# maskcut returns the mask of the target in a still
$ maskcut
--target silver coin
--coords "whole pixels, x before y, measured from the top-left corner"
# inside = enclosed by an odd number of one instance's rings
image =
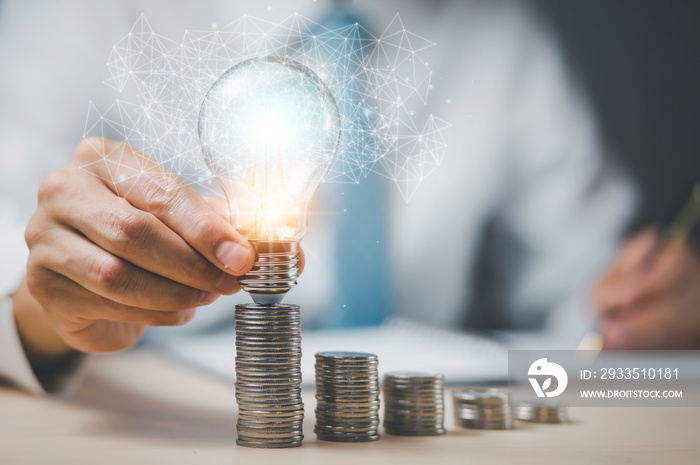
[[[237,444],[249,447],[273,448],[299,446],[303,438],[304,405],[301,396],[301,328],[299,307],[287,305],[264,306],[250,304],[236,306],[236,376],[235,391],[239,409],[237,425]]]
[[[246,392],[251,391],[262,394],[269,394],[269,395],[295,391],[300,392],[300,382],[292,383],[288,383],[284,382],[280,383],[263,383],[258,379],[250,381],[238,379],[235,386],[236,391]]]
[[[237,433],[239,438],[243,439],[261,441],[270,441],[277,442],[281,440],[295,440],[303,433],[301,427],[289,428],[282,428],[278,431],[265,428],[257,428],[249,429],[242,426],[237,426]]]
[[[399,380],[427,380],[431,381],[436,380],[444,380],[444,376],[440,374],[427,372],[413,371],[397,371],[385,373],[384,379]]]
[[[331,442],[364,442],[375,441],[380,439],[380,435],[378,433],[373,435],[365,436],[342,436],[315,431],[318,439]]]
[[[324,352],[319,352],[315,354],[316,358],[335,360],[376,360],[378,359],[376,354],[357,352],[335,351],[328,351]]]
[[[254,382],[241,382],[237,382],[236,391],[238,394],[245,395],[253,393],[258,395],[258,397],[264,397],[286,395],[296,389],[300,389],[300,383],[289,384],[282,381],[274,381],[262,382],[258,381]]]
[[[378,371],[378,364],[366,364],[350,363],[346,364],[340,363],[333,363],[329,364],[316,360],[315,365],[316,371],[340,372],[351,373],[374,372]]]
[[[238,420],[236,428],[240,436],[244,435],[250,437],[279,439],[292,437],[301,433],[302,427],[302,423],[298,422],[288,425],[275,426],[259,424],[253,425],[243,420]]]
[[[281,361],[273,359],[254,359],[246,358],[242,360],[237,358],[236,361],[236,369],[250,369],[269,370],[279,368],[285,368],[300,367],[300,358],[289,360]]]
[[[325,372],[323,373],[315,372],[315,378],[318,384],[325,385],[363,386],[370,385],[379,388],[379,383],[376,374],[361,375],[359,374],[352,376],[348,376],[344,374],[339,375]]]
[[[379,418],[378,414],[370,415],[353,415],[347,414],[340,416],[321,412],[315,414],[316,426],[340,426],[348,424],[365,424],[375,422],[379,423]]]
[[[296,406],[298,410],[302,410],[303,405],[298,399],[293,396],[277,396],[273,397],[269,396],[262,397],[257,399],[253,396],[238,395],[236,398],[240,405],[239,408],[239,412],[258,410],[281,413],[282,411],[281,407]],[[260,406],[259,408],[255,408],[255,406]]]
[[[247,417],[249,418],[239,418],[237,422],[237,426],[241,432],[256,431],[270,433],[280,433],[285,434],[291,431],[298,431],[302,429],[303,420],[293,420],[267,421],[261,421],[258,419]]]
[[[513,406],[513,412],[518,420],[546,423],[564,423],[568,421],[568,415],[566,407],[560,404],[554,405],[544,405],[533,403],[518,403]]]
[[[298,386],[301,384],[301,377],[293,378],[281,378],[245,377],[239,374],[238,378],[241,389],[257,392],[259,392],[266,389],[273,390],[277,388],[281,389],[295,385]]]
[[[376,425],[364,426],[349,426],[345,427],[341,426],[327,427],[329,426],[316,425],[315,429],[316,433],[326,434],[330,433],[331,434],[346,433],[354,435],[366,434],[371,435],[377,433],[378,429],[379,421]]]
[[[299,331],[280,331],[275,328],[252,330],[238,330],[238,341],[242,342],[264,338],[267,339],[267,338],[277,340],[290,340],[301,337]]]
[[[322,367],[316,366],[315,373],[319,375],[338,378],[361,379],[365,378],[378,379],[378,373],[376,368],[370,369],[359,368],[357,369],[350,368],[344,369],[329,369]]]
[[[331,403],[338,403],[342,404],[349,403],[355,403],[370,402],[374,401],[378,399],[378,395],[349,395],[337,396],[315,394],[315,399]]]
[[[246,320],[238,319],[236,322],[236,329],[238,332],[245,331],[255,331],[259,330],[263,331],[267,331],[276,329],[282,332],[300,332],[301,328],[301,320],[298,318],[289,318],[269,320]]]
[[[300,306],[293,304],[279,304],[265,305],[254,303],[247,303],[243,304],[238,304],[235,306],[236,310],[240,310],[253,311],[255,310],[270,311],[300,310]]]
[[[263,421],[250,417],[245,418],[239,418],[237,421],[237,426],[241,428],[246,428],[260,430],[271,433],[276,432],[286,432],[292,430],[297,430],[301,429],[304,419],[272,421]]]
[[[251,411],[256,410],[274,412],[280,412],[297,410],[301,412],[304,405],[301,397],[289,396],[272,397],[266,396],[255,398],[255,394],[250,395],[244,394],[236,396],[241,404],[239,407],[239,411]]]
[[[503,389],[491,388],[472,388],[452,392],[455,418],[455,425],[463,427],[481,429],[513,429],[513,422],[511,409],[507,401],[507,391]]]
[[[446,429],[442,428],[429,429],[413,430],[408,430],[397,428],[385,427],[385,431],[389,434],[395,435],[410,436],[434,436],[446,434]]]
[[[258,401],[252,401],[245,399],[237,399],[241,405],[239,407],[239,413],[251,413],[256,412],[260,413],[267,412],[272,416],[277,415],[282,415],[301,414],[304,410],[304,404],[299,399],[286,398],[274,400],[266,398]]]
[[[291,441],[286,441],[277,443],[250,441],[239,439],[236,440],[237,445],[254,448],[288,448],[301,446],[303,437],[299,439]]]
[[[304,415],[303,405],[298,405],[296,409],[278,409],[264,408],[253,406],[248,406],[239,409],[239,415],[244,416],[247,418],[255,417],[264,418],[268,421],[282,419],[286,420],[295,417],[299,417]]]
[[[316,386],[318,390],[319,389],[329,390],[334,389],[352,390],[354,389],[361,390],[365,390],[369,389],[379,391],[379,385],[374,382],[363,382],[363,383],[343,381],[335,381],[328,379],[317,378]]]
[[[293,360],[295,364],[301,357],[302,355],[301,349],[285,350],[287,349],[275,349],[270,349],[240,350],[239,355],[243,362],[248,362],[249,359],[258,358],[268,358],[274,360],[278,360],[282,361],[287,360]]]
[[[236,342],[236,349],[243,354],[256,351],[272,351],[274,352],[282,350],[300,350],[301,346],[300,342],[277,341],[269,340],[264,341],[254,341]]]
[[[283,372],[278,373],[245,371],[241,370],[237,374],[237,380],[243,383],[249,382],[254,384],[268,382],[278,382],[283,381],[291,383],[301,383],[301,374],[297,369],[297,373],[291,372],[287,373]]]
[[[427,384],[423,385],[417,384],[400,384],[388,383],[385,379],[383,386],[388,390],[399,392],[411,392],[436,391],[444,389],[444,384]]]
[[[383,426],[389,434],[415,436],[444,434],[444,377],[438,374],[419,372],[393,372],[385,374],[382,390],[384,395],[384,411]]]
[[[299,421],[304,419],[304,413],[297,411],[288,412],[287,414],[283,415],[278,412],[271,413],[269,412],[239,410],[239,420],[262,422],[283,423],[289,421]]]
[[[275,333],[268,335],[245,335],[242,337],[237,338],[236,345],[258,345],[262,343],[287,343],[292,345],[301,341],[301,336],[297,334],[286,334]]]
[[[263,367],[238,367],[236,370],[237,377],[242,377],[246,376],[251,377],[277,377],[275,378],[294,376],[301,377],[301,371],[298,367],[282,366],[271,366],[267,365]]]
[[[322,401],[317,401],[317,409],[328,412],[347,413],[366,413],[368,414],[378,412],[380,408],[380,402],[376,401],[369,403],[356,404],[340,403],[329,403]]]
[[[351,368],[339,369],[329,369],[322,367],[316,366],[315,373],[318,375],[341,378],[356,378],[360,379],[365,378],[378,379],[378,373],[376,368],[368,369],[361,368],[355,369]]]

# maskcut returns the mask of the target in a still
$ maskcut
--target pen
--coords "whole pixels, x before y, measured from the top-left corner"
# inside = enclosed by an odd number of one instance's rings
[[[642,277],[649,271],[665,248],[671,244],[676,243],[685,243],[696,225],[700,217],[700,179],[692,185],[689,194],[680,205],[672,219],[663,225],[658,239],[654,245],[645,255],[640,262],[635,271],[635,278],[633,282],[638,283]]]

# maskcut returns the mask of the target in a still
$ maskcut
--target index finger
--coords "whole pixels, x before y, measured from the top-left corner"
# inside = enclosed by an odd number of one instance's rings
[[[173,175],[153,160],[130,146],[105,139],[87,139],[94,150],[102,155],[102,162],[91,163],[87,168],[101,178],[114,193],[124,198],[135,207],[152,214],[181,237],[191,246],[217,267],[233,275],[241,276],[250,270],[255,260],[255,252],[250,244],[234,227],[219,216],[196,191],[183,180]]]
[[[687,272],[686,251],[681,244],[670,244],[662,251],[650,270],[628,291],[629,295],[627,299],[627,304],[632,305],[652,295],[661,294],[669,294],[678,291],[691,274]]]

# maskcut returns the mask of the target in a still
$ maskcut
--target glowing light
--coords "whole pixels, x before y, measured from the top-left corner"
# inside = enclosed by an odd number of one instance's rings
[[[326,178],[326,182],[357,183],[364,177],[374,173],[394,181],[406,201],[413,195],[423,178],[440,164],[445,150],[444,131],[450,125],[438,118],[429,118],[421,108],[433,87],[431,70],[427,65],[429,49],[435,44],[406,30],[398,14],[377,37],[357,24],[329,30],[297,14],[277,23],[244,15],[227,26],[213,25],[211,30],[186,31],[180,41],[154,33],[143,14],[131,31],[113,47],[107,65],[112,76],[105,83],[121,93],[121,99],[108,107],[99,109],[90,103],[84,134],[105,136],[133,145],[188,182],[197,184],[199,179],[211,179],[212,174],[202,159],[200,142],[196,132],[198,112],[205,92],[226,69],[251,57],[282,55],[298,61],[321,76],[341,109],[343,135],[336,157]],[[118,154],[106,154],[103,163],[110,159],[109,182],[114,182],[120,171],[128,171],[130,167],[119,165]],[[228,82],[227,94],[234,96],[247,86],[242,75],[241,81]],[[359,38],[359,47],[350,47],[344,42],[347,37]],[[287,120],[283,110],[277,109],[279,120]],[[210,182],[199,183],[205,193]],[[284,166],[285,184],[291,179]]]
[[[340,118],[336,102],[325,83],[312,71],[298,62],[284,58],[269,56],[245,61],[230,68],[215,82],[204,100],[199,116],[199,134],[207,164],[221,185],[231,205],[231,221],[245,237],[252,240],[281,241],[299,241],[306,230],[311,197],[330,169],[340,139]]]

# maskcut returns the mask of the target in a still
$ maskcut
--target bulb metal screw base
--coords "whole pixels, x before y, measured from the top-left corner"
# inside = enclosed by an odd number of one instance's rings
[[[250,272],[238,278],[243,290],[249,293],[256,304],[263,305],[270,305],[279,304],[290,290],[295,286],[298,275],[298,259],[299,243],[291,241],[268,241],[250,240],[256,251],[256,261]]]

